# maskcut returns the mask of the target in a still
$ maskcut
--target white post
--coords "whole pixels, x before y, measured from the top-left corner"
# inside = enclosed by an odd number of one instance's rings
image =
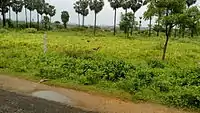
[[[44,54],[46,54],[47,50],[47,33],[45,31],[43,40],[44,42]]]

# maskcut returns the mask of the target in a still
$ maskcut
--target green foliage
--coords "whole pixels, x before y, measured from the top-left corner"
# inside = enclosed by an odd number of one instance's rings
[[[63,23],[65,28],[67,27],[67,23],[68,23],[70,17],[68,12],[66,11],[62,11],[61,14],[61,19]]]
[[[98,38],[82,35],[82,32],[86,32],[89,28],[79,32],[78,34],[76,30],[65,32],[48,32],[48,51],[45,55],[43,52],[43,44],[42,34],[36,33],[32,34],[24,32],[24,35],[20,32],[9,32],[9,34],[0,34],[0,71],[4,70],[8,70],[11,72],[17,72],[29,74],[42,78],[47,78],[51,80],[56,80],[69,81],[83,85],[90,85],[97,86],[103,89],[111,90],[114,88],[132,94],[133,99],[148,101],[156,101],[180,107],[199,108],[200,98],[200,91],[199,87],[200,83],[200,69],[199,64],[200,52],[199,39],[193,40],[183,39],[185,42],[177,40],[172,40],[168,51],[170,55],[167,62],[157,60],[160,56],[160,49],[155,49],[155,45],[160,45],[160,39],[156,38],[146,39],[142,38],[133,40],[125,39],[121,39],[118,37],[103,36],[96,37]]]
[[[27,33],[36,33],[37,31],[37,29],[33,28],[28,28],[24,29],[24,32]]]
[[[1,28],[0,29],[0,33],[8,33],[9,31],[7,29]]]

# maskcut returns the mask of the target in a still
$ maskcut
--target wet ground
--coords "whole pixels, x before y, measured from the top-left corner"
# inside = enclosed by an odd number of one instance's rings
[[[11,92],[3,90],[0,89],[0,113],[93,113],[95,112],[84,111],[80,109],[71,107],[63,104],[51,101],[48,101],[46,100],[33,97],[21,95],[16,93]]]
[[[0,113],[13,113],[18,110],[20,110],[19,111],[14,113],[16,113],[83,113],[88,113],[80,110],[81,108],[82,109],[89,111],[94,111],[104,113],[160,113],[191,113],[193,112],[189,112],[172,108],[169,108],[161,105],[149,103],[142,103],[136,104],[132,102],[125,102],[118,99],[89,94],[87,93],[74,90],[48,86],[43,84],[32,82],[26,80],[13,77],[6,76],[4,75],[0,75],[0,89],[3,89],[7,91],[4,91],[0,90]],[[23,96],[12,93],[6,92],[8,91],[16,92],[27,96]],[[10,108],[14,109],[13,110],[9,112],[5,110]],[[36,99],[29,96],[32,96],[41,98],[43,98],[41,99]],[[66,105],[62,105],[55,102],[59,102],[65,104],[67,104]],[[75,107],[75,108],[70,107],[66,106],[67,105],[69,105]],[[3,108],[2,107],[1,105],[3,104],[6,103]],[[22,110],[31,110],[26,112]],[[49,102],[42,99],[48,100],[52,102]],[[17,106],[17,103],[19,103],[19,106]],[[76,108],[80,108],[80,109],[75,109]],[[53,112],[50,111],[53,110]]]

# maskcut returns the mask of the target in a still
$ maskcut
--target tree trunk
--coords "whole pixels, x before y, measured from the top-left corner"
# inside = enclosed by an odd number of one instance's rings
[[[78,12],[78,24],[80,28],[80,14]]]
[[[126,36],[124,37],[129,37],[128,34],[129,36],[128,28],[127,24],[125,30],[125,34]],[[125,16],[127,16],[127,9],[125,9]]]
[[[9,20],[11,20],[11,6],[9,6]]]
[[[114,35],[116,35],[116,9],[113,10],[115,10],[114,17]]]
[[[163,52],[162,60],[165,60],[166,53],[169,39],[169,36],[167,26],[166,28],[166,39],[164,47]]]
[[[16,26],[18,29],[18,12],[16,12]]]
[[[131,35],[133,35],[133,29],[135,26],[135,12],[133,12],[133,17],[131,30]]]
[[[64,24],[65,30],[67,27],[66,23],[65,22]]]
[[[32,26],[32,11],[30,9],[30,29]]]
[[[25,7],[25,17],[26,21],[25,19],[26,24],[26,28],[28,28],[28,24],[27,13],[27,9]]]
[[[152,24],[151,26],[152,22],[151,24],[152,20],[152,17],[150,17],[149,30],[149,37],[151,37],[151,28]]]
[[[94,26],[94,35],[96,35],[96,19],[97,15],[95,11],[95,15]]]
[[[84,28],[84,23],[85,19],[84,21],[85,17],[83,14],[83,16],[82,19],[83,17],[82,21],[82,25]]]
[[[4,11],[2,11],[3,23],[3,27],[7,26],[6,25],[6,20]]]
[[[39,19],[39,14],[37,12],[37,30],[41,29],[40,28]]]

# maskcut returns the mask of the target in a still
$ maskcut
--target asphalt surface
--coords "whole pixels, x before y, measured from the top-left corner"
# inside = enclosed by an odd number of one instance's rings
[[[0,113],[93,113],[95,112],[86,111],[76,108],[71,107],[66,105],[64,105],[60,103],[49,101],[46,100],[33,97],[21,95],[16,93],[3,90],[0,89]]]

